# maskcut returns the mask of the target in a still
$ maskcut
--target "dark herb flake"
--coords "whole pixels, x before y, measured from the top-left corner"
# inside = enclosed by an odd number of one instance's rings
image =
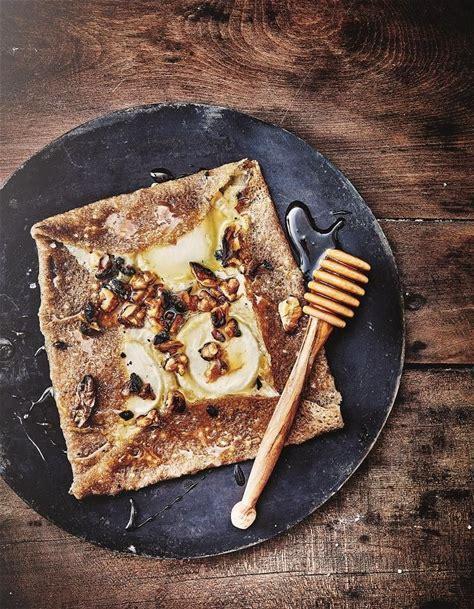
[[[234,469],[234,479],[238,486],[244,486],[246,481],[244,473],[242,469],[239,464],[235,464]]]
[[[132,372],[130,375],[129,387],[131,393],[139,393],[143,386],[143,382],[140,376],[135,373]]]
[[[219,412],[218,408],[212,405],[209,405],[206,410],[209,416],[210,416],[214,418],[218,416]]]
[[[63,341],[59,340],[58,340],[53,343],[53,347],[61,351],[65,351],[68,347],[67,343]]]
[[[84,316],[85,318],[89,323],[93,321],[96,313],[94,304],[92,302],[88,302],[85,307],[83,313],[84,311]]]
[[[153,345],[158,345],[166,342],[170,340],[170,335],[168,331],[164,330],[155,335],[153,341]]]
[[[92,325],[85,322],[81,322],[79,326],[79,329],[81,333],[85,336],[90,337],[95,337],[101,334],[101,330],[97,325],[97,324]]]
[[[127,421],[133,418],[134,416],[133,412],[129,410],[126,410],[121,412],[120,411],[119,415],[123,420]]]

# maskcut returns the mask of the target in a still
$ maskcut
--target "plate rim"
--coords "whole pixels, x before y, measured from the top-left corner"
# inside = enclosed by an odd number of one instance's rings
[[[66,141],[72,136],[79,135],[103,126],[106,123],[111,124],[119,122],[129,116],[156,112],[163,108],[196,108],[205,111],[229,112],[240,115],[286,133],[312,150],[314,154],[323,159],[336,174],[343,179],[350,192],[363,204],[374,221],[374,228],[379,238],[384,254],[388,256],[393,266],[396,288],[399,296],[398,303],[401,331],[400,352],[398,356],[398,368],[390,401],[387,406],[386,413],[376,434],[348,475],[321,502],[314,504],[306,514],[293,520],[277,531],[262,539],[258,539],[237,547],[210,554],[198,554],[187,557],[172,554],[162,555],[150,554],[145,552],[114,548],[101,541],[75,531],[74,527],[66,528],[35,507],[34,502],[27,499],[15,488],[15,483],[4,471],[0,472],[2,478],[16,495],[30,508],[63,531],[82,542],[87,542],[118,555],[126,555],[158,560],[197,560],[229,554],[248,549],[280,536],[302,522],[331,499],[355,474],[371,452],[386,424],[398,395],[405,362],[406,332],[406,322],[403,287],[395,257],[389,242],[378,221],[370,207],[348,177],[325,155],[299,135],[277,124],[256,117],[249,113],[227,106],[195,102],[175,101],[128,106],[105,113],[88,120],[68,130],[32,154],[8,176],[0,185],[0,194],[19,173],[38,157]],[[286,230],[283,226],[284,233],[287,238]]]

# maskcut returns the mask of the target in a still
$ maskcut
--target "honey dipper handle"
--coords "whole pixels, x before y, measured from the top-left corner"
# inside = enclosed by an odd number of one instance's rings
[[[308,374],[312,367],[315,357],[331,333],[333,326],[324,321],[311,317],[301,348],[287,382],[273,413],[257,453],[245,490],[242,500],[233,507],[231,515],[231,521],[236,528],[246,529],[253,523],[256,517],[255,506],[271,474],[278,459],[296,414],[301,394]]]

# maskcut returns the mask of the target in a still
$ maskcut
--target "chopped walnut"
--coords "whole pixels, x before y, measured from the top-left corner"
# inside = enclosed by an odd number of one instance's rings
[[[153,408],[146,415],[137,417],[136,421],[136,425],[141,428],[144,428],[152,426],[158,426],[160,423],[160,416],[157,410]]]
[[[225,230],[222,242],[222,248],[219,252],[219,257],[224,267],[231,266],[239,266],[240,262],[236,255],[241,250],[240,229],[237,225],[230,225]]]
[[[234,337],[240,337],[242,333],[239,327],[237,320],[233,318],[230,318],[228,322],[226,324],[222,329],[222,331],[226,337],[230,339]]]
[[[131,277],[129,284],[134,290],[145,290],[149,286],[155,282],[157,278],[155,274],[149,271],[146,271],[141,273],[137,273]]]
[[[278,309],[284,330],[288,333],[294,332],[302,315],[302,308],[297,298],[293,296],[289,296],[288,298],[280,302],[278,306]]]
[[[226,321],[226,317],[229,307],[229,303],[224,304],[214,308],[211,312],[211,321],[214,328],[220,328],[225,325]]]
[[[209,288],[208,290],[210,295],[216,300],[219,305],[223,304],[227,302],[226,298],[220,289],[214,288]]]
[[[227,283],[227,287],[229,292],[232,293],[236,293],[238,290],[240,286],[239,280],[237,278],[233,277],[229,279],[228,279],[226,283]]]
[[[143,327],[146,313],[146,309],[138,304],[132,303],[128,303],[123,306],[120,312],[118,319],[118,321],[124,325],[134,327]]]
[[[158,320],[161,318],[163,311],[163,307],[161,299],[157,298],[147,300],[148,314],[151,318]]]
[[[219,282],[219,281],[215,274],[211,270],[204,266],[196,262],[190,262],[191,269],[196,278],[199,283],[205,287],[217,287]]]
[[[126,382],[122,388],[121,393],[123,397],[128,397],[132,394],[139,394],[143,387],[143,382],[140,376],[135,373],[130,373],[130,379]]]
[[[240,272],[244,273],[245,271],[245,267],[239,259],[235,257],[233,257],[228,260],[227,265],[228,266],[232,266],[237,268]]]
[[[153,400],[157,397],[156,396],[150,384],[151,383],[147,383],[143,384],[142,388],[139,393],[139,397],[145,400]]]
[[[177,340],[169,340],[162,342],[157,343],[155,339],[154,343],[160,352],[174,354],[185,345]]]
[[[169,300],[170,300],[169,304],[170,308],[174,309],[178,313],[184,313],[188,310],[187,301],[187,297],[189,297],[189,293],[186,291],[180,292],[176,294],[172,294]]]
[[[228,369],[227,363],[221,359],[213,359],[210,363],[204,374],[206,381],[209,383],[215,382],[218,378],[226,373]]]
[[[170,305],[171,293],[166,289],[162,286],[160,286],[156,291],[156,298],[160,300],[164,311],[168,309]]]
[[[147,296],[147,290],[133,290],[130,295],[130,300],[135,303],[141,303]]]
[[[229,248],[232,252],[236,252],[241,249],[240,234],[240,227],[235,225],[227,227],[225,234],[225,238],[228,244]]]
[[[115,276],[117,273],[114,263],[114,257],[108,254],[104,254],[100,259],[98,263],[98,269],[95,275],[96,279],[109,279]]]
[[[114,278],[107,283],[105,287],[109,289],[121,299],[124,300],[128,300],[129,296],[130,296],[131,290],[128,284],[123,282],[118,279]]]
[[[163,331],[167,331],[166,328],[165,323],[164,325],[163,320],[159,320],[152,319],[151,322],[150,326],[151,330],[155,333],[155,336]]]
[[[193,312],[198,310],[198,306],[199,300],[197,295],[193,295],[188,291],[184,291],[179,294],[179,295],[181,299],[184,303],[189,311],[193,311]]]
[[[226,299],[230,302],[234,302],[238,298],[237,293],[240,285],[238,279],[234,278],[230,278],[230,279],[222,281],[219,288],[222,293]]]
[[[221,342],[225,342],[226,338],[224,334],[218,329],[217,328],[213,328],[211,332],[213,338],[218,341]]]
[[[211,294],[206,290],[200,290],[198,294],[198,298],[197,309],[202,312],[209,312],[218,305],[217,300],[211,296]]]
[[[94,321],[90,323],[85,322],[81,322],[79,326],[79,330],[83,335],[87,337],[92,338],[99,336],[102,332],[101,327]]]
[[[109,289],[103,286],[100,291],[98,296],[99,304],[101,310],[107,313],[112,311],[119,305],[119,300],[117,296]]]
[[[173,334],[177,334],[177,333],[184,324],[185,323],[185,319],[183,315],[177,314],[176,314],[169,328],[170,333]]]
[[[213,341],[205,343],[199,350],[199,353],[204,360],[209,361],[215,359],[219,355],[221,350],[220,345]]]
[[[186,409],[186,401],[184,395],[180,391],[176,390],[170,390],[167,395],[165,401],[164,414],[179,413],[183,413]]]
[[[177,373],[181,376],[183,376],[186,370],[189,360],[185,354],[175,354],[167,359],[164,364],[164,369],[169,372],[173,372]]]
[[[144,383],[139,375],[135,373],[131,373],[129,381],[126,382],[122,388],[121,392],[122,396],[127,397],[131,395],[137,395],[141,398],[145,400],[149,399],[154,400],[156,397],[154,392],[149,383]]]

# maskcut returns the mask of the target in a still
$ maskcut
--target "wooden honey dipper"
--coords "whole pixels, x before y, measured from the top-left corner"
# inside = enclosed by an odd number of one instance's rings
[[[309,304],[303,307],[303,311],[311,317],[303,342],[294,365],[268,425],[260,445],[241,501],[234,505],[231,514],[231,520],[234,526],[241,529],[247,529],[256,519],[256,504],[276,464],[296,414],[302,391],[317,354],[328,339],[334,327],[344,328],[346,324],[344,317],[350,318],[354,316],[353,308],[360,306],[358,296],[364,296],[365,290],[358,284],[365,284],[369,281],[364,272],[370,271],[370,265],[362,260],[337,249],[328,249],[321,258],[316,268],[312,273],[314,280],[309,282],[307,292],[304,297]]]

